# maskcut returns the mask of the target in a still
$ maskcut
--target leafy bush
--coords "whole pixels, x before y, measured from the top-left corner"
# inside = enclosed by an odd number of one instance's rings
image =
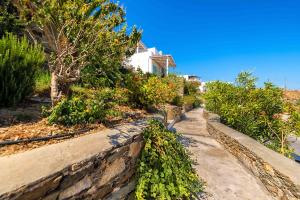
[[[18,103],[33,92],[35,86],[35,82],[34,77],[36,72],[44,63],[45,59],[43,51],[41,47],[36,45],[34,46],[30,45],[25,38],[19,39],[15,36],[11,34],[8,34],[1,39],[0,40],[0,105],[9,106],[14,105]]]
[[[113,110],[114,105],[113,98],[111,90],[105,90],[96,93],[93,98],[86,98],[82,96],[75,96],[69,99],[64,99],[60,102],[52,109],[48,118],[49,123],[52,124],[57,123],[55,124],[71,125],[80,124],[84,124],[98,122],[106,122],[107,118],[111,116],[116,116],[117,112]]]
[[[175,85],[174,85],[166,80],[167,79],[162,79],[158,77],[154,76],[149,78],[146,83],[142,86],[142,90],[143,98],[141,101],[144,105],[151,106],[155,106],[163,104],[168,102],[172,102],[173,99],[178,95],[178,91],[175,89]]]
[[[145,144],[139,163],[137,176],[138,178],[138,182],[135,193],[138,200],[149,199],[189,199],[193,198],[195,194],[202,191],[202,185],[195,171],[192,167],[192,162],[182,144],[178,140],[179,134],[168,131],[164,127],[160,122],[154,120],[151,121],[149,126],[143,133]]]
[[[144,107],[144,105],[142,102],[144,98],[144,94],[141,89],[147,80],[147,76],[146,75],[141,72],[143,71],[133,72],[129,71],[123,75],[124,84],[123,86],[127,89],[128,89],[128,103],[135,107]]]
[[[198,95],[187,95],[189,96],[184,96],[183,99],[183,104],[185,105],[189,105],[193,107],[193,108],[197,108],[201,106],[202,102],[202,101]]]
[[[112,90],[113,94],[113,98],[114,102],[115,102],[119,105],[128,105],[129,103],[129,90],[125,88],[117,87]]]
[[[180,107],[184,105],[184,101],[183,97],[179,96],[176,96],[171,103],[173,105]]]
[[[256,78],[253,77],[251,73],[244,72],[240,74],[236,80],[236,85],[218,81],[207,84],[207,93],[205,94],[206,106],[207,109],[220,115],[223,122],[228,125],[244,133],[277,151],[283,154],[288,155],[290,151],[287,140],[287,136],[292,133],[299,134],[299,129],[297,130],[292,124],[296,122],[291,117],[287,120],[283,120],[283,114],[285,111],[285,103],[283,99],[283,95],[282,90],[267,82],[263,88],[256,88],[255,85]]]
[[[300,99],[298,99],[296,103],[297,106],[300,106]]]
[[[45,70],[38,70],[35,76],[35,86],[36,84],[35,91],[36,93],[41,94],[48,93],[50,91],[50,87],[51,79],[50,72]]]
[[[184,81],[184,95],[193,95],[198,93],[199,89],[200,83],[195,81]]]
[[[136,72],[131,72],[124,75],[124,83],[123,87],[127,89],[128,103],[134,106],[147,108],[152,107],[156,107],[162,104],[167,103],[171,103],[174,99],[178,95],[181,84],[181,80],[175,76],[170,76],[162,78],[157,76],[148,74],[144,74],[140,71]]]

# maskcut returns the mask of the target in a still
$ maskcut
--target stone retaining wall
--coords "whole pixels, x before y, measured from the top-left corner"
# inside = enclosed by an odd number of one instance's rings
[[[167,103],[166,108],[167,121],[179,120],[177,119],[180,118],[180,117],[182,113],[182,108],[177,106],[172,105],[168,105]]]
[[[26,152],[10,156],[0,157],[0,200],[7,200],[28,200],[43,199],[50,200],[73,199],[125,199],[129,193],[133,191],[135,186],[134,177],[137,159],[141,151],[143,144],[141,133],[146,126],[145,120],[135,123],[119,126],[113,129],[109,129],[96,133],[67,141],[57,144],[46,146]]]
[[[270,193],[275,197],[282,200],[289,199],[295,200],[300,198],[300,165],[293,161],[269,149],[246,135],[232,129],[222,124],[218,115],[206,112],[204,112],[204,116],[207,120],[207,128],[209,133],[219,142],[224,145],[227,150],[241,161],[254,175],[260,179]]]

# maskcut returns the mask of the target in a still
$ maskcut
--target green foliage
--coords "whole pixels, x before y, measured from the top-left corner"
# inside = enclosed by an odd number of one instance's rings
[[[171,103],[173,105],[180,107],[184,105],[184,101],[183,97],[179,96],[176,96]]]
[[[135,107],[144,107],[143,102],[143,97],[144,95],[141,89],[146,82],[147,80],[147,76],[144,74],[140,70],[136,72],[129,71],[125,72],[123,76],[123,85],[127,90],[128,88],[128,98],[129,104],[130,104]]]
[[[48,120],[50,124],[60,124],[67,125],[84,124],[98,122],[106,122],[109,117],[114,116],[119,113],[113,110],[114,105],[112,93],[110,89],[104,89],[104,90],[96,92],[92,98],[87,98],[83,96],[75,96],[68,99],[64,99],[60,102],[53,108],[49,114]]]
[[[40,69],[41,70],[38,70],[35,76],[35,86],[36,84],[35,92],[39,94],[43,94],[47,93],[49,94],[50,89],[51,77],[49,71]]]
[[[291,117],[289,118],[291,125],[290,127],[292,127],[291,133],[295,133],[294,134],[299,136],[300,134],[300,113],[297,111],[293,110],[291,113]]]
[[[200,83],[195,81],[184,81],[184,95],[193,95],[198,93],[199,89]]]
[[[112,86],[115,81],[120,79],[120,74],[119,70],[125,58],[133,54],[137,44],[141,37],[141,32],[134,27],[129,33],[126,23],[125,16],[126,14],[124,10],[119,4],[109,0],[93,0],[89,1],[83,0],[46,0],[42,1],[34,0],[30,3],[35,5],[35,10],[27,9],[23,16],[27,17],[29,12],[33,17],[30,19],[44,29],[46,35],[52,36],[49,30],[53,29],[56,34],[60,33],[58,41],[47,41],[54,52],[51,61],[53,65],[53,70],[61,64],[74,66],[84,63],[80,70],[82,70],[81,76],[81,80],[85,85],[93,87],[98,86],[103,86],[107,87]],[[78,61],[72,64],[72,55],[67,53],[60,55],[60,49],[65,47],[66,43],[77,52],[76,58]],[[61,43],[58,49],[54,42]],[[27,4],[26,0],[22,0],[25,8]]]
[[[113,87],[117,81],[120,81],[121,75],[120,70],[124,60],[135,52],[136,46],[141,37],[141,32],[134,27],[130,31],[126,24],[124,9],[116,2],[109,0],[58,0],[34,0],[30,1],[26,0],[20,0],[19,3],[22,9],[21,16],[35,28],[41,30],[41,34],[35,34],[35,32],[31,35],[38,41],[42,40],[51,54],[49,58],[49,66],[52,77],[51,92],[52,105],[54,105],[64,96],[68,97],[71,84],[79,82],[86,87],[92,88],[99,87]]]
[[[241,72],[236,79],[236,82],[237,86],[250,89],[253,88],[255,88],[255,84],[257,80],[257,78],[255,77],[253,77],[252,73],[248,72]]]
[[[154,106],[160,105],[164,104],[168,102],[172,102],[174,98],[178,95],[178,90],[173,82],[166,78],[160,78],[156,76],[154,76],[149,78],[145,84],[141,88],[143,96],[144,97],[141,101],[143,105]]]
[[[9,34],[0,39],[0,105],[11,106],[16,104],[23,100],[26,96],[30,95],[33,91],[35,86],[35,82],[34,77],[36,72],[44,63],[45,58],[43,51],[41,47],[36,45],[34,46],[30,45],[25,38],[18,39],[15,35]]]
[[[207,85],[207,93],[205,94],[206,106],[207,109],[220,115],[223,122],[228,125],[246,134],[277,151],[283,154],[289,155],[290,150],[286,139],[292,128],[296,134],[296,132],[293,126],[291,119],[284,121],[282,115],[285,111],[285,103],[283,99],[283,95],[282,90],[267,82],[263,88],[256,88],[255,85],[256,78],[252,77],[251,73],[242,72],[238,77],[235,85],[218,81],[209,83]]]
[[[11,32],[15,34],[20,34],[21,31],[23,27],[23,24],[21,20],[19,19],[17,10],[13,4],[11,0],[1,0],[0,3],[0,38],[1,38],[7,33]]]
[[[189,96],[184,96],[183,99],[183,105],[189,105],[193,107],[193,108],[197,108],[201,106],[202,102],[202,101],[199,95],[187,95]]]
[[[120,87],[119,87],[112,89],[113,94],[113,98],[114,102],[115,102],[119,105],[129,105],[130,101],[129,103],[130,94],[128,89]]]
[[[195,171],[192,167],[192,162],[188,155],[186,150],[178,140],[179,134],[168,131],[164,127],[160,122],[154,120],[150,122],[149,126],[143,133],[145,144],[139,163],[137,176],[138,180],[135,193],[137,200],[150,199],[194,199],[196,193],[201,192],[203,187]]]
[[[181,80],[175,76],[170,76],[162,78],[157,76],[148,74],[144,74],[140,71],[136,72],[128,72],[123,75],[123,87],[127,89],[128,103],[133,105],[133,106],[146,108],[159,106],[165,103],[171,103],[174,99],[178,95],[181,84]]]
[[[300,106],[300,100],[299,98],[296,102],[296,106]]]

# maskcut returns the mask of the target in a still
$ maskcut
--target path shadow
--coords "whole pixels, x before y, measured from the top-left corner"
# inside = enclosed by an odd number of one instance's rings
[[[199,144],[210,147],[215,147],[217,146],[201,141],[197,140],[191,137],[184,136],[180,136],[182,137],[179,137],[179,140],[183,146],[187,148],[190,147],[197,147],[198,145]]]

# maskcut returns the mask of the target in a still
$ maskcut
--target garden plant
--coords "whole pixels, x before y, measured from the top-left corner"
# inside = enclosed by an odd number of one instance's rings
[[[220,115],[222,122],[246,134],[264,144],[272,149],[285,155],[289,156],[292,151],[289,146],[287,140],[287,136],[293,134],[298,135],[300,134],[299,123],[300,125],[299,114],[290,105],[289,108],[283,98],[283,93],[281,89],[270,83],[265,83],[263,88],[256,87],[256,79],[250,72],[243,72],[238,75],[235,84],[222,82],[218,81],[207,84],[207,92],[205,95],[205,99],[206,109]]]
[[[145,144],[138,166],[136,192],[135,190],[136,199],[140,200],[147,199],[160,199],[164,200],[181,199],[197,199],[197,194],[203,190],[203,185],[192,166],[192,161],[183,145],[179,142],[180,134],[171,132],[165,129],[162,123],[153,119],[147,128],[143,133]]]

